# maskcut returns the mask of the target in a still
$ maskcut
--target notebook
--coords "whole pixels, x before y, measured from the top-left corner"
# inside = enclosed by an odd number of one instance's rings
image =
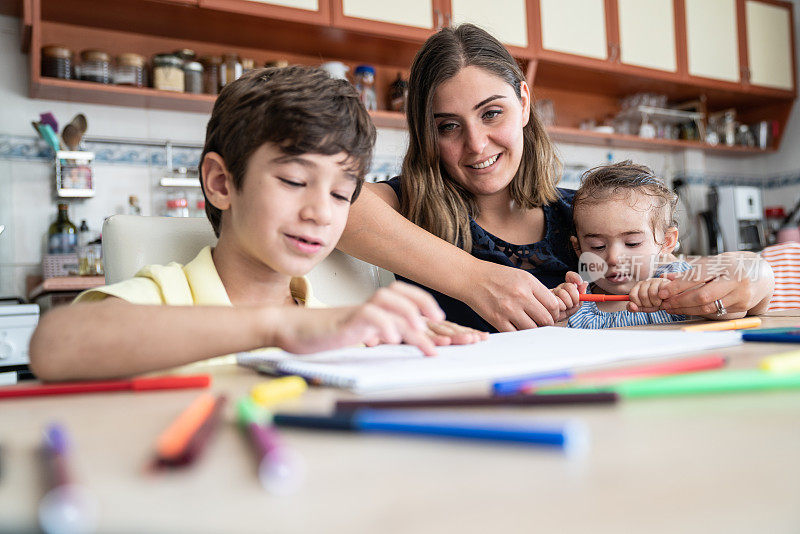
[[[295,355],[278,350],[237,354],[237,361],[241,365],[274,374],[294,374],[324,385],[349,389],[357,393],[366,393],[388,389],[508,378],[538,372],[589,367],[630,359],[653,358],[737,345],[741,343],[741,334],[735,331],[715,332],[685,332],[674,330],[585,330],[554,327],[546,327],[524,331],[493,334],[485,341],[473,345],[438,347],[436,357],[425,357],[417,348],[405,345],[386,345],[335,350],[306,355]]]

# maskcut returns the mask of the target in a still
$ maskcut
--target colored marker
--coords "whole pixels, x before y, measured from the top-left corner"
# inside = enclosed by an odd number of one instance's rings
[[[0,388],[0,399],[7,398],[53,395],[91,393],[117,391],[139,391],[192,388],[204,388],[209,386],[211,380],[209,375],[195,375],[191,376],[178,376],[146,377],[130,379],[102,381],[71,382],[30,386],[23,386]]]
[[[225,400],[224,395],[217,398],[208,393],[200,396],[187,408],[178,417],[158,438],[156,446],[156,464],[163,466],[177,466],[191,463],[201,451],[208,439],[216,428]]]
[[[776,373],[759,370],[746,369],[744,370],[721,370],[631,381],[609,386],[600,386],[572,387],[555,390],[548,390],[548,394],[561,393],[578,393],[608,391],[615,391],[623,398],[637,398],[667,396],[690,395],[788,389],[800,389],[800,373]]]
[[[761,360],[759,367],[763,370],[771,372],[800,372],[800,350],[793,351],[782,353],[767,357]]]
[[[285,495],[293,493],[301,487],[305,472],[305,466],[301,457],[284,447],[277,431],[266,423],[270,415],[248,398],[242,398],[237,405],[238,420],[243,429],[247,434],[258,456],[258,474],[261,484],[268,492],[279,495]]]
[[[97,515],[97,503],[93,496],[82,487],[74,482],[71,477],[68,454],[69,445],[67,436],[63,427],[57,424],[52,424],[46,429],[41,450],[41,457],[45,473],[45,478],[48,490],[39,503],[38,516],[40,527],[46,534],[81,533],[94,531]]]
[[[513,395],[489,397],[472,396],[395,399],[340,401],[336,403],[336,411],[349,411],[362,408],[381,409],[414,408],[447,407],[461,407],[515,405],[529,406],[536,405],[587,404],[612,403],[617,401],[617,395],[612,392],[593,393],[569,395]]]
[[[578,299],[582,302],[590,301],[591,302],[599,302],[622,301],[629,301],[630,299],[629,295],[617,295],[595,294],[580,294]]]
[[[302,377],[296,376],[285,376],[261,383],[253,387],[251,391],[251,396],[253,401],[265,407],[269,407],[281,402],[293,399],[303,394],[308,388],[306,381]]]
[[[576,420],[565,423],[535,423],[515,421],[501,421],[496,418],[481,418],[458,415],[448,412],[435,413],[415,411],[359,409],[351,412],[337,412],[330,416],[283,414],[274,414],[273,421],[274,425],[325,430],[335,430],[408,434],[440,437],[522,443],[559,448],[569,452],[581,452],[588,446],[588,430]]]
[[[583,372],[564,371],[557,373],[545,373],[495,382],[493,386],[494,395],[506,395],[520,393],[529,393],[543,387],[572,385],[589,383],[597,385],[629,379],[653,377],[708,370],[723,367],[726,363],[726,358],[720,355],[708,355],[702,356],[665,361],[634,366]]]
[[[742,333],[742,341],[763,342],[798,343],[800,343],[800,327],[794,326],[795,327],[774,328],[753,330]]]
[[[744,318],[725,321],[710,322],[694,325],[686,326],[681,329],[684,331],[691,332],[710,331],[733,330],[741,329],[758,328],[762,323],[760,318],[756,317],[748,317]]]

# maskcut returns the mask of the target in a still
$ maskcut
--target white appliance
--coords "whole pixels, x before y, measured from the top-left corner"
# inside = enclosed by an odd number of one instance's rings
[[[13,304],[9,305],[0,305],[0,372],[5,370],[18,368],[29,363],[29,357],[28,348],[30,339],[39,319],[39,306],[35,304]]]
[[[736,186],[720,186],[718,190],[718,220],[726,251],[760,251],[765,245],[762,202],[760,189],[756,187]]]

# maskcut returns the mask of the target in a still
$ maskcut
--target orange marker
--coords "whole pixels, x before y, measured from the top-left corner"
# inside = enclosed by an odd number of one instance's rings
[[[158,462],[163,464],[175,463],[184,452],[192,438],[202,426],[212,413],[216,403],[216,398],[211,394],[203,394],[194,401],[180,415],[159,437],[156,444],[156,453]]]
[[[735,330],[741,329],[756,328],[761,326],[761,319],[757,317],[748,317],[734,320],[711,322],[687,326],[682,328],[683,331],[691,332],[708,331]]]
[[[581,294],[578,299],[582,302],[586,301],[597,302],[620,301],[629,301],[630,297],[627,295],[616,295],[594,294]]]

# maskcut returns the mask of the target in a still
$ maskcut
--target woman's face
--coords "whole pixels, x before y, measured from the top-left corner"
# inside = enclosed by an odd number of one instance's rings
[[[530,94],[527,84],[521,83],[521,98],[517,96],[514,89],[501,78],[479,67],[469,66],[460,70],[456,75],[445,82],[435,91],[433,101],[433,112],[436,128],[436,138],[442,164],[450,177],[477,197],[490,196],[505,191],[519,168],[523,149],[523,128],[529,120],[530,106]]]

